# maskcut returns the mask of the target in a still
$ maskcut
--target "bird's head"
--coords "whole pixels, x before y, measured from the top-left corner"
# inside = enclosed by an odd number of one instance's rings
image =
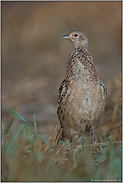
[[[82,31],[75,30],[70,31],[68,34],[67,34],[62,37],[62,38],[70,40],[73,44],[74,46],[74,48],[87,49],[88,44],[88,40],[84,33],[80,32]]]

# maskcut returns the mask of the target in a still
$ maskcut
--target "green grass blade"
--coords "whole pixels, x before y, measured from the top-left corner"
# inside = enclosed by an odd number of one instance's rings
[[[66,143],[62,140],[58,141],[61,142],[63,144],[64,144]]]
[[[10,109],[6,107],[5,108],[6,110],[13,114],[20,119],[27,123],[27,122],[21,115]]]
[[[34,126],[35,134],[37,137],[37,125],[35,117],[35,113],[33,116],[34,120]]]
[[[12,146],[13,144],[14,146],[14,142],[22,129],[24,128],[25,124],[21,124],[21,125],[17,131],[13,136],[11,142],[8,144],[7,149],[7,153],[9,153]]]
[[[21,125],[15,134],[12,139],[12,141],[16,141],[15,140],[19,134],[22,129],[24,128],[25,124],[21,124]]]
[[[25,134],[31,136],[31,133],[30,126],[27,122],[24,128]]]
[[[9,132],[10,128],[11,127],[13,122],[15,118],[15,116],[14,116],[7,127],[4,133],[5,136],[8,132]]]
[[[47,145],[50,150],[50,147],[49,143],[47,139],[44,135],[40,134],[39,136],[42,138]]]

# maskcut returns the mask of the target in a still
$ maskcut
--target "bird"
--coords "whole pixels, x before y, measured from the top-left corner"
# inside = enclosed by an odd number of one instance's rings
[[[61,132],[61,140],[66,140],[72,143],[78,143],[81,136],[90,130],[94,130],[97,126],[104,111],[106,106],[107,96],[107,89],[103,81],[100,76],[99,72],[96,66],[93,58],[88,51],[88,40],[84,33],[78,30],[72,30],[61,38],[71,41],[73,45],[73,49],[69,56],[67,63],[67,67],[66,71],[65,76],[61,84],[59,89],[58,100],[57,110],[58,118],[60,122],[60,129],[58,133]]]

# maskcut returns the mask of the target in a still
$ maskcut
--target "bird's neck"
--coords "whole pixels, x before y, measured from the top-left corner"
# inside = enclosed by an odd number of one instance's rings
[[[82,47],[84,46],[75,47],[75,45],[73,51],[84,52],[88,52],[87,47]]]

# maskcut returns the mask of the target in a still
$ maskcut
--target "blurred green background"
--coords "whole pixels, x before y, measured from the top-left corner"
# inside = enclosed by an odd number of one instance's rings
[[[62,39],[63,35],[74,29],[84,32],[89,40],[89,44],[88,49],[94,59],[101,76],[107,86],[109,98],[113,94],[114,103],[115,105],[117,98],[117,92],[112,92],[112,82],[114,86],[114,91],[118,80],[121,76],[121,12],[122,2],[114,2],[112,1],[106,2],[41,2],[5,2],[1,2],[2,10],[2,87],[2,123],[4,127],[9,123],[12,117],[4,108],[4,106],[16,111],[20,114],[33,126],[33,114],[35,114],[38,126],[38,130],[48,134],[55,126],[59,124],[57,117],[57,107],[58,90],[62,80],[63,80],[66,70],[66,65],[68,57],[73,47],[70,42]],[[105,112],[106,117],[111,116],[113,108],[106,113]],[[17,118],[17,124],[22,123]]]

